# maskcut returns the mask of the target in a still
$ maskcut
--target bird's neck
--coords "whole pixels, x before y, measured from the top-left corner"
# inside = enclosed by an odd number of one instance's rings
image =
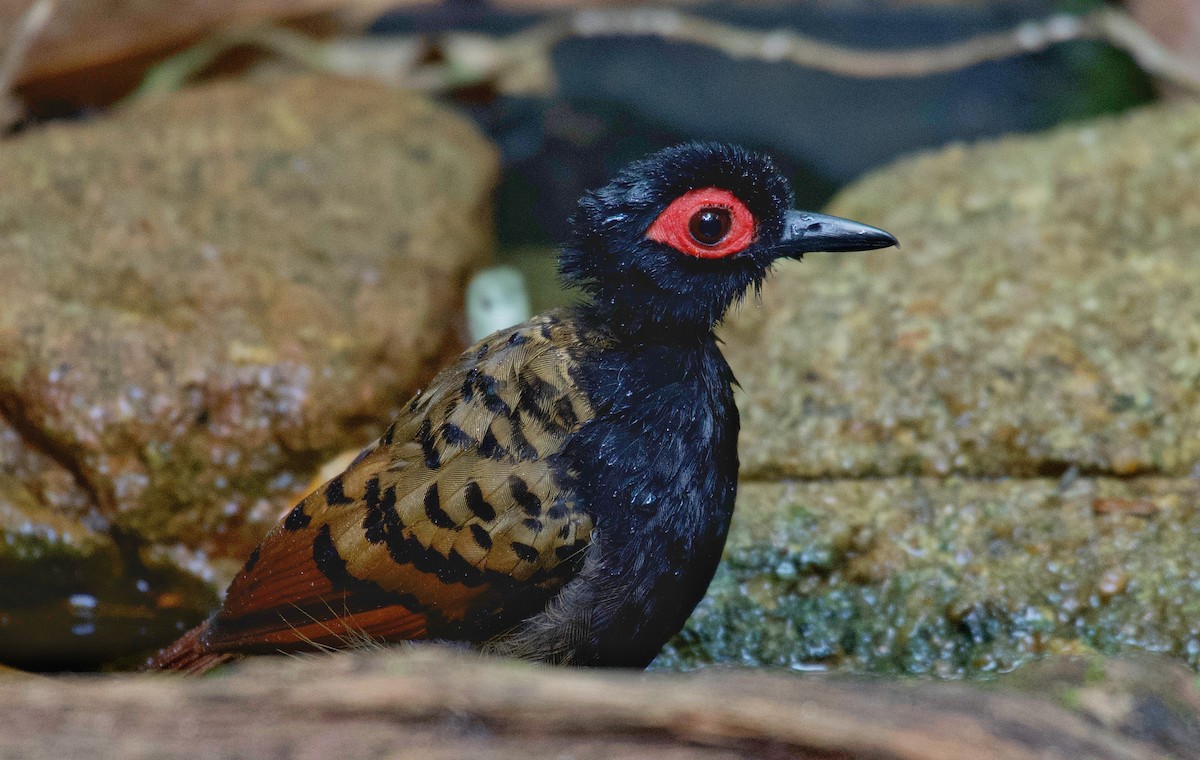
[[[599,301],[589,301],[575,306],[575,316],[578,321],[590,329],[609,335],[618,342],[629,346],[650,345],[677,345],[687,347],[699,346],[714,339],[714,320],[703,319],[699,320],[686,318],[678,315],[657,313],[650,309],[630,309]]]

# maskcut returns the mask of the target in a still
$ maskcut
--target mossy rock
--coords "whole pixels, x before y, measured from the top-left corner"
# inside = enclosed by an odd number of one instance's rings
[[[0,144],[0,177],[15,178],[0,196],[0,427],[0,561],[9,571],[0,594],[0,661],[28,660],[30,641],[51,664],[74,661],[64,638],[92,651],[94,640],[71,614],[42,613],[91,596],[97,613],[193,622],[201,617],[270,524],[295,502],[323,460],[375,437],[410,393],[460,348],[462,290],[469,273],[488,259],[492,245],[491,194],[498,170],[495,151],[469,123],[423,98],[367,82],[323,76],[222,83],[140,102],[87,122],[43,127]],[[110,654],[164,642],[173,632],[110,638]],[[32,585],[19,588],[7,582],[14,572]],[[41,589],[41,606],[27,604],[31,591]]]
[[[744,307],[722,334],[740,386],[742,485],[727,559],[707,599],[659,663],[680,667],[722,661],[957,675],[1003,671],[1043,652],[1155,650],[1172,653],[1200,666],[1200,241],[1200,107],[1172,105],[1034,136],[950,148],[901,162],[862,180],[837,197],[830,211],[883,227],[900,238],[902,249],[859,254],[812,255],[803,263],[783,266],[764,291],[761,305]]]

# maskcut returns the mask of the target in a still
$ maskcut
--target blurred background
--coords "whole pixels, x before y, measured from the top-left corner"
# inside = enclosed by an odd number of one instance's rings
[[[1027,131],[1131,108],[1177,91],[1130,57],[1134,41],[1148,60],[1169,53],[1185,63],[1200,58],[1200,6],[1191,0],[1133,0],[1122,5],[1092,0],[846,0],[581,4],[546,0],[417,2],[310,0],[232,0],[174,3],[61,0],[41,6],[20,0],[0,2],[0,39],[11,41],[5,72],[10,98],[6,129],[17,132],[47,120],[85,119],[138,94],[283,66],[372,75],[396,86],[430,92],[468,117],[498,145],[503,166],[495,204],[500,261],[517,265],[531,284],[535,311],[559,300],[546,248],[561,240],[574,199],[628,161],[660,147],[695,138],[733,141],[772,152],[792,175],[800,207],[818,208],[846,183],[902,154],[959,141]],[[24,35],[18,21],[32,8],[36,16]]]
[[[554,253],[576,199],[631,159],[684,140],[733,141],[774,154],[792,179],[800,208],[820,209],[845,187],[906,155],[1193,99],[1200,90],[1200,0],[822,0],[587,4],[532,0],[409,2],[384,0],[0,0],[0,579],[0,664],[51,670],[127,667],[205,616],[260,535],[343,455],[373,438],[408,395],[469,340],[568,299],[554,279]],[[921,180],[879,178],[885,200],[834,207],[902,234],[906,258],[848,263],[822,292],[790,278],[796,301],[767,305],[773,321],[732,360],[742,383],[744,471],[764,482],[747,494],[788,514],[765,536],[750,523],[697,619],[660,664],[674,668],[718,661],[948,674],[1005,670],[1033,654],[1070,650],[1079,635],[1108,652],[1145,643],[1200,663],[1200,633],[1179,612],[1200,587],[1187,545],[1149,581],[1164,628],[1142,628],[1147,601],[1123,572],[1159,541],[1141,523],[1179,500],[1194,507],[1195,354],[1186,339],[1121,332],[1181,321],[1192,291],[1155,313],[1157,295],[1194,278],[1187,133],[1167,116],[1110,179],[1102,171],[1112,133],[1085,129],[1051,148],[1057,161],[1002,147],[946,151]],[[953,479],[894,494],[887,479],[975,477],[999,521],[962,540],[922,534],[940,553],[916,549],[910,526],[936,524],[925,487],[949,504],[977,503]],[[968,559],[1003,552],[1031,559],[968,602],[949,580],[934,605],[922,600],[930,578],[987,578]],[[1129,250],[1156,267],[1174,250],[1181,269],[1140,292],[1124,270]],[[1095,520],[1123,521],[1103,562],[1092,555]],[[1061,253],[1062,279],[1078,278],[1080,291],[1061,295],[1040,265]],[[1054,517],[1066,494],[1094,475],[1099,490],[1077,492],[1078,520]],[[900,506],[871,524],[851,519],[865,503]],[[1158,199],[1153,213],[1112,194],[1144,188]],[[994,478],[1028,478],[1030,492],[989,490]],[[1091,292],[1092,258],[1109,240],[1113,248]],[[990,235],[997,256],[955,260]],[[999,326],[1029,342],[998,348],[989,332]],[[791,480],[832,483],[830,492],[795,490]],[[1150,312],[1127,318],[1106,308],[1119,301]],[[945,272],[956,267],[993,279],[982,285]],[[1176,248],[1163,249],[1173,221],[1183,226]],[[1027,592],[1015,578],[1058,578]],[[878,622],[881,600],[895,602],[895,618]],[[1073,191],[1065,224],[1050,218]],[[784,369],[755,374],[760,357]],[[1175,477],[1145,487],[1130,477]],[[1122,367],[1104,362],[1152,351]]]

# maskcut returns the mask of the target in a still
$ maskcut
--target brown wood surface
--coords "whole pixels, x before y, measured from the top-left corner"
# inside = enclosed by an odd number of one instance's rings
[[[1199,704],[1194,675],[1170,662],[1051,661],[998,685],[850,678],[720,669],[685,675],[628,673],[548,668],[446,653],[423,647],[415,650],[258,659],[205,679],[156,674],[100,676],[0,678],[0,758],[294,757],[299,758],[598,757],[702,757],[899,758],[929,760],[1060,758],[1138,759],[1196,756]]]

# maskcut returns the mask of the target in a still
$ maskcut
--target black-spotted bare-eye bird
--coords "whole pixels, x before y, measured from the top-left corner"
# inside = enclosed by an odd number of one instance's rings
[[[563,279],[587,295],[580,305],[542,315],[482,339],[438,375],[393,424],[344,471],[306,498],[270,531],[235,578],[219,611],[150,661],[150,667],[197,670],[246,654],[345,646],[367,638],[384,642],[427,640],[461,642],[490,653],[557,663],[645,667],[683,623],[706,591],[722,552],[736,497],[738,419],[731,374],[713,332],[731,306],[760,285],[774,263],[813,251],[856,251],[892,246],[896,239],[882,230],[839,218],[793,210],[790,186],[770,159],[731,145],[698,143],[669,148],[628,166],[607,185],[582,197],[559,261]]]

